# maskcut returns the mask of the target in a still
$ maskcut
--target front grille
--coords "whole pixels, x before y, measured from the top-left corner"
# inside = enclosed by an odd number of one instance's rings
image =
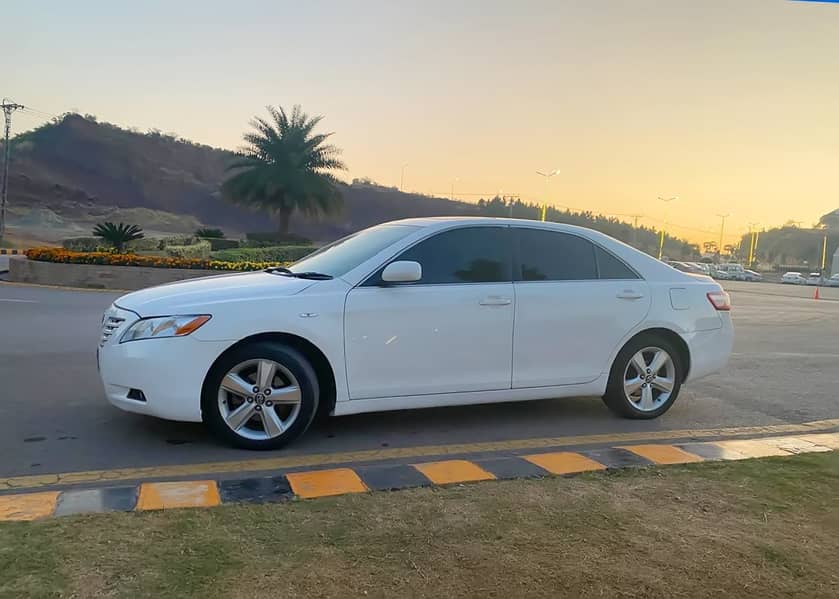
[[[113,316],[106,316],[103,321],[101,338],[100,341],[100,347],[104,346],[110,338],[120,327],[125,320],[125,318]]]

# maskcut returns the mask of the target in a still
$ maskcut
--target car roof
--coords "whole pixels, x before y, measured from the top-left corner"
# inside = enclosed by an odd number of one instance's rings
[[[600,233],[593,229],[568,224],[545,221],[515,218],[495,217],[436,216],[438,217],[421,217],[409,218],[387,222],[381,224],[400,224],[443,229],[450,225],[496,225],[545,228],[560,231],[573,232]]]

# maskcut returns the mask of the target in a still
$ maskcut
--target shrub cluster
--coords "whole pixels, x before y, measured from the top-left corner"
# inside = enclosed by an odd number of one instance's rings
[[[273,247],[253,248],[242,248],[216,251],[211,254],[212,258],[218,260],[236,262],[245,261],[268,262],[294,262],[313,252],[317,248],[310,246],[277,246]]]
[[[203,269],[225,271],[249,271],[260,270],[273,266],[283,265],[276,262],[237,261],[233,262],[205,259],[146,256],[134,254],[117,254],[109,252],[75,252],[63,248],[45,247],[27,249],[26,256],[31,260],[62,263],[152,267],[165,268]]]

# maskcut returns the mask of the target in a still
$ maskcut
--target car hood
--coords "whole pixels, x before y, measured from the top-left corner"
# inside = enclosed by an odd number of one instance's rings
[[[144,289],[122,296],[114,302],[118,307],[132,311],[143,317],[178,314],[186,314],[211,312],[214,304],[236,301],[258,301],[293,295],[316,283],[316,281],[283,276],[260,271],[248,273],[238,273],[192,279]]]

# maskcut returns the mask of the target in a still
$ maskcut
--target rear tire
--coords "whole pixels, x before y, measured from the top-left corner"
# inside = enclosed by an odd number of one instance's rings
[[[224,354],[212,368],[204,383],[201,398],[203,421],[216,437],[236,447],[253,450],[268,450],[280,448],[303,434],[308,428],[317,412],[320,392],[317,377],[312,366],[301,353],[285,345],[267,342],[256,342],[243,345]]]
[[[636,419],[653,419],[665,413],[677,399],[684,375],[684,368],[679,352],[666,338],[653,334],[644,334],[630,340],[619,352],[611,369],[606,393],[603,397],[604,403],[615,413],[625,418]]]

